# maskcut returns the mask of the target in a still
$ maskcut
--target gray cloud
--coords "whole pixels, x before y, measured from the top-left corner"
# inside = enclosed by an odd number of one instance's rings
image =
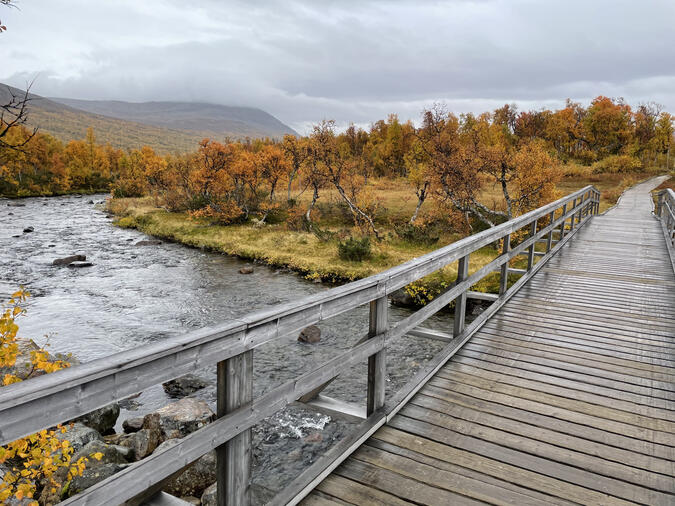
[[[675,69],[673,60],[675,4],[668,0],[582,2],[578,0],[536,2],[524,0],[438,1],[277,1],[229,2],[203,1],[195,5],[175,0],[118,1],[114,2],[22,0],[21,10],[0,10],[0,18],[10,29],[1,36],[4,55],[0,71],[0,80],[18,86],[37,75],[34,92],[51,96],[131,100],[193,100],[262,107],[299,130],[323,118],[366,124],[394,112],[404,119],[418,119],[422,108],[440,100],[458,112],[486,110],[510,101],[524,107],[556,107],[568,97],[584,101],[597,95],[622,96],[633,103],[654,100],[675,111]]]

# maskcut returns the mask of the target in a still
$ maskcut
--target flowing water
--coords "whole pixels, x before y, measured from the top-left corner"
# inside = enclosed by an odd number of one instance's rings
[[[0,297],[4,300],[22,284],[31,292],[26,315],[20,319],[20,337],[30,337],[41,345],[48,341],[50,351],[70,353],[85,362],[223,321],[262,308],[301,298],[330,288],[306,280],[295,274],[256,264],[253,275],[241,275],[238,270],[248,262],[171,243],[138,247],[136,243],[149,237],[137,231],[116,228],[102,207],[106,195],[22,199],[18,201],[0,200]],[[294,406],[257,425],[254,431],[254,484],[263,492],[278,490],[349,431],[351,423]],[[324,362],[350,347],[367,332],[368,306],[363,306],[319,325],[322,331],[321,342],[313,345],[299,343],[295,334],[254,351],[254,392],[256,396]],[[423,364],[442,348],[443,343],[429,339],[404,337],[394,341],[387,349],[387,395],[399,389]],[[324,393],[351,402],[364,403],[366,384],[366,363],[337,379]],[[160,386],[155,386],[131,401],[124,401],[118,427],[125,418],[142,415],[171,402]],[[194,394],[215,406],[215,367],[196,373],[212,385]],[[81,268],[51,266],[54,259],[82,253],[94,266]],[[447,312],[428,319],[424,326],[451,331],[453,321]],[[392,323],[410,314],[408,310],[390,306],[389,319]],[[22,232],[27,227],[34,227],[34,232]]]

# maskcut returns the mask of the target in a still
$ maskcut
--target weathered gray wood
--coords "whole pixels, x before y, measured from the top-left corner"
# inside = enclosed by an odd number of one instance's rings
[[[532,244],[528,249],[527,267],[527,271],[531,270],[534,264],[535,243]],[[534,220],[530,227],[530,237],[535,237],[537,230],[537,220]]]
[[[465,324],[466,310],[466,299],[467,301],[466,291],[462,291],[464,292],[455,299],[455,310],[453,324],[453,336],[458,336],[463,332]],[[469,254],[459,259],[458,264],[458,272],[456,282],[458,284],[465,280],[468,276],[469,262]]]
[[[252,452],[251,443],[252,439],[251,428],[240,433],[225,443],[216,448],[217,458],[217,500],[219,506],[247,506],[249,502],[249,486]],[[217,370],[217,417],[223,417],[251,403],[253,387],[253,351],[249,351],[218,363]]]
[[[440,331],[426,328],[422,327],[416,327],[408,332],[407,331],[407,335],[418,337],[428,338],[448,342],[453,340],[453,336],[447,333]]]
[[[332,417],[346,419],[350,421],[361,421],[367,418],[365,407],[342,401],[325,395],[319,394],[315,398],[308,402],[303,404]]]
[[[386,350],[384,348],[368,358],[367,405],[366,411],[367,417],[383,407],[385,400],[386,374]],[[370,302],[369,325],[369,337],[374,337],[382,334],[386,332],[388,325],[388,318],[387,314],[388,304],[388,299],[386,295]]]
[[[506,291],[508,286],[508,278],[509,268],[508,261],[503,264],[501,268],[500,281],[499,296],[503,295]],[[503,236],[502,255],[507,254],[510,250],[510,234]]]
[[[550,250],[552,246],[553,242],[553,237],[554,229],[551,229],[547,237],[546,244],[546,248],[545,252],[548,253]],[[553,224],[555,217],[555,211],[551,211],[549,215],[549,224]]]
[[[498,294],[471,291],[467,291],[467,298],[477,300],[488,301],[493,302],[498,298]]]

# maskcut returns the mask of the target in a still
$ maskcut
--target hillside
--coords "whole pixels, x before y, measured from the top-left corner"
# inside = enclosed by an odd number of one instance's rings
[[[184,102],[148,102],[136,103],[117,101],[84,100],[60,98],[51,98],[51,100],[92,113],[130,121],[183,131],[214,132],[220,137],[227,136],[235,138],[248,137],[281,137],[286,134],[298,135],[296,132],[273,116],[257,108],[227,106],[216,104]]]
[[[123,102],[87,101],[58,99],[89,106],[88,110],[30,93],[28,127],[38,126],[41,131],[51,134],[65,142],[74,139],[84,138],[88,127],[93,127],[98,141],[102,143],[108,142],[114,147],[126,149],[149,145],[160,153],[193,151],[201,139],[207,137],[217,140],[228,138],[259,137],[279,137],[286,133],[295,132],[272,116],[258,109],[242,108],[227,108],[223,106],[205,104],[163,103],[134,104]],[[0,105],[7,102],[11,93],[22,94],[21,90],[0,83]],[[232,125],[230,130],[224,127],[227,118],[222,108],[235,110],[230,120]],[[119,112],[117,118],[99,111],[126,111],[126,118]],[[220,115],[208,112],[210,107],[220,111]],[[248,117],[237,109],[252,111]],[[184,125],[180,128],[173,128],[169,125],[180,125],[182,117]],[[143,109],[147,111],[148,119],[144,119]],[[199,128],[202,113],[203,127]],[[251,118],[251,122],[247,123],[245,117]],[[116,104],[106,108],[105,104]]]

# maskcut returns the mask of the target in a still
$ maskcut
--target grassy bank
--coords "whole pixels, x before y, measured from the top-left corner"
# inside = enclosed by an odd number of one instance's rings
[[[110,200],[109,210],[117,216],[116,225],[136,229],[153,236],[199,248],[205,249],[295,271],[310,279],[336,283],[351,281],[372,275],[393,267],[462,238],[462,233],[442,232],[436,244],[424,246],[407,242],[396,235],[391,223],[404,221],[414,209],[415,202],[405,181],[382,180],[373,182],[381,201],[381,210],[377,221],[384,238],[381,242],[372,241],[372,257],[360,262],[347,261],[338,256],[337,242],[346,235],[344,219],[335,208],[338,196],[328,192],[322,196],[324,208],[321,213],[321,225],[338,233],[335,239],[323,240],[309,232],[289,230],[284,223],[256,226],[249,223],[224,226],[216,225],[205,219],[196,219],[185,213],[172,213],[158,207],[152,198]],[[560,195],[565,195],[592,183],[602,191],[601,211],[613,206],[623,190],[651,174],[641,173],[630,175],[612,174],[564,179],[559,185]],[[432,299],[454,281],[457,271],[456,263],[408,287],[406,290],[420,306]],[[491,245],[472,254],[470,260],[470,272],[477,270],[498,256],[497,250]],[[495,293],[498,289],[499,276],[493,273],[475,286],[475,290]],[[525,259],[514,262],[513,266],[521,268]]]

